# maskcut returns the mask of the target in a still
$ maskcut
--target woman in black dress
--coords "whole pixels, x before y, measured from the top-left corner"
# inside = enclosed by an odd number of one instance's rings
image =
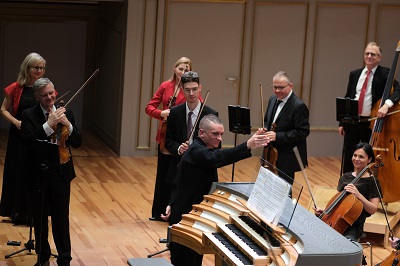
[[[354,171],[346,173],[339,179],[337,190],[340,192],[344,190],[354,195],[357,199],[361,201],[363,208],[361,215],[358,218],[351,226],[347,228],[343,234],[345,237],[354,241],[358,241],[362,234],[364,225],[366,219],[377,211],[380,198],[379,193],[381,190],[379,180],[372,175],[369,171],[365,171],[356,184],[350,184],[358,175],[362,170],[375,160],[373,149],[368,143],[358,143],[353,150],[352,162],[354,167]],[[322,214],[323,210],[319,208],[315,209],[315,214],[318,216]]]
[[[4,89],[4,99],[1,108],[1,114],[11,124],[9,132],[4,168],[2,191],[0,205],[0,216],[6,217],[10,217],[14,224],[30,225],[31,221],[30,206],[30,179],[29,172],[24,169],[34,169],[28,166],[29,162],[33,161],[25,151],[21,137],[21,115],[23,110],[31,107],[37,104],[36,100],[34,99],[32,87],[34,82],[38,79],[42,77],[45,72],[45,61],[43,57],[36,53],[29,53],[26,57],[21,65],[17,80]]]

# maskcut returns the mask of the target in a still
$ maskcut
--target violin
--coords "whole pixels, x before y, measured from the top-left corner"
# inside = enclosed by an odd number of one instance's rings
[[[54,133],[51,136],[52,142],[56,142],[57,140],[58,145],[60,161],[61,165],[66,163],[70,160],[71,156],[68,146],[66,144],[66,139],[67,141],[69,135],[69,131],[68,127],[60,123],[57,123],[59,124],[53,126]],[[60,103],[60,107],[64,107],[65,105],[63,100],[61,100]]]
[[[278,175],[278,171],[276,167],[276,162],[278,158],[278,152],[275,146],[271,143],[268,144],[268,145],[263,148],[263,152],[261,157],[260,160],[260,164],[265,168]],[[262,84],[260,82],[260,90],[261,108],[262,128],[265,128],[263,116],[264,116],[263,105],[263,103]],[[271,129],[269,130],[276,132],[277,126],[276,122],[271,124]]]
[[[163,154],[170,155],[170,153],[166,147],[165,148],[166,136],[167,122],[167,118],[161,120],[159,126],[160,146],[160,150]],[[168,109],[169,109],[174,106],[175,106],[176,102],[177,94],[178,96],[180,86],[181,84],[181,80],[180,80],[176,87],[172,96],[171,95],[168,101],[167,108]],[[187,66],[185,71],[186,73],[187,68]]]
[[[261,160],[261,166],[268,169],[272,172],[278,175],[278,171],[276,167],[276,162],[278,158],[278,152],[275,146],[271,143],[268,144],[268,145],[263,148],[263,152]],[[277,126],[276,123],[272,123],[271,126],[271,131],[277,132],[276,131]]]
[[[325,209],[319,217],[323,221],[338,232],[343,234],[347,228],[353,224],[358,218],[360,216],[363,209],[363,205],[361,201],[356,198],[353,194],[343,190],[332,197],[328,203]],[[372,172],[370,168],[375,167],[383,166],[382,157],[377,155],[375,162],[369,164],[354,178],[350,184],[356,184],[366,171]]]
[[[58,124],[52,127],[54,131],[54,132],[51,136],[52,142],[57,142],[59,147],[59,153],[60,163],[63,164],[67,163],[70,159],[71,158],[71,154],[66,142],[70,133],[68,127],[60,123],[58,123]],[[63,100],[60,101],[60,107],[65,107],[80,93],[83,88],[85,88],[88,83],[99,73],[99,69],[96,69],[94,72],[70,99],[65,105]]]
[[[396,247],[391,253],[391,254],[382,261],[379,265],[382,266],[394,266],[399,265],[400,259],[400,244],[398,241]]]

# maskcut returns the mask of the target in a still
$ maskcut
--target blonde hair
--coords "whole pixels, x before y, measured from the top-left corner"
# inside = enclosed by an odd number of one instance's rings
[[[22,86],[29,83],[30,81],[29,69],[36,66],[39,63],[43,62],[45,68],[45,63],[46,63],[45,59],[40,55],[37,53],[32,53],[28,54],[23,61],[20,67],[20,69],[17,80],[17,83]],[[42,72],[44,75],[45,70],[43,67],[43,72]]]
[[[181,64],[187,64],[189,65],[189,69],[187,69],[187,71],[191,71],[192,69],[192,63],[190,59],[186,57],[182,57],[178,59],[175,63],[173,69],[173,75],[171,76],[171,80],[176,80],[176,76],[175,69],[176,68]]]

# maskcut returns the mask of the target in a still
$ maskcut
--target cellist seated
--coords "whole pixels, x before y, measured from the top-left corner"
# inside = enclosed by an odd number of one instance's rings
[[[372,171],[367,171],[370,166],[375,160],[375,158],[372,147],[366,143],[358,143],[353,150],[352,162],[354,167],[354,171],[346,173],[339,179],[337,189],[340,192],[344,190],[351,194],[362,203],[362,210],[360,215],[354,221],[354,223],[348,225],[348,227],[340,230],[331,225],[336,223],[336,221],[329,220],[329,216],[334,216],[329,214],[325,214],[326,209],[314,208],[315,215],[319,216],[325,222],[330,225],[339,232],[342,232],[345,237],[354,241],[358,241],[362,234],[364,225],[366,219],[377,211],[380,198],[378,190],[381,191],[379,180],[372,176]],[[342,205],[346,200],[342,200],[335,208],[335,211],[343,211],[342,217],[346,216],[347,206]]]

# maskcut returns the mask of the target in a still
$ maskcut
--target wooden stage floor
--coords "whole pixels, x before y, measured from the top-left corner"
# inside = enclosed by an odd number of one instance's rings
[[[159,244],[159,238],[166,238],[167,223],[161,222],[149,221],[153,196],[157,160],[156,156],[146,157],[118,157],[99,140],[88,132],[84,132],[84,143],[82,148],[73,151],[75,167],[77,176],[71,184],[70,220],[73,259],[70,265],[127,265],[128,258],[145,258],[149,254],[165,249],[165,244]],[[21,249],[29,237],[29,227],[23,226],[15,226],[7,222],[7,218],[0,217],[3,221],[0,225],[0,265],[15,265],[22,266],[35,264],[36,258],[34,251],[30,252],[25,251],[5,260],[5,255]],[[340,169],[340,158],[309,158],[309,166],[306,170],[312,190],[317,186],[336,187]],[[259,168],[259,160],[255,156],[235,164],[235,182],[254,182]],[[373,259],[375,265],[390,254],[391,249],[382,247],[382,235],[368,233],[364,241],[370,241],[373,245]],[[0,135],[0,184],[2,184],[2,177],[4,161],[6,134]],[[232,165],[219,169],[219,178],[221,182],[231,182]],[[305,187],[299,204],[307,208],[311,197]],[[214,257],[206,254],[203,261],[203,266],[212,266]],[[17,247],[5,245],[9,239],[21,241],[21,246]],[[305,186],[303,177],[300,173],[296,175],[296,180]],[[169,259],[169,251],[156,256]],[[398,225],[393,229],[400,236],[400,230]],[[55,246],[51,238],[51,246],[55,254]],[[50,265],[57,265],[53,257]]]

